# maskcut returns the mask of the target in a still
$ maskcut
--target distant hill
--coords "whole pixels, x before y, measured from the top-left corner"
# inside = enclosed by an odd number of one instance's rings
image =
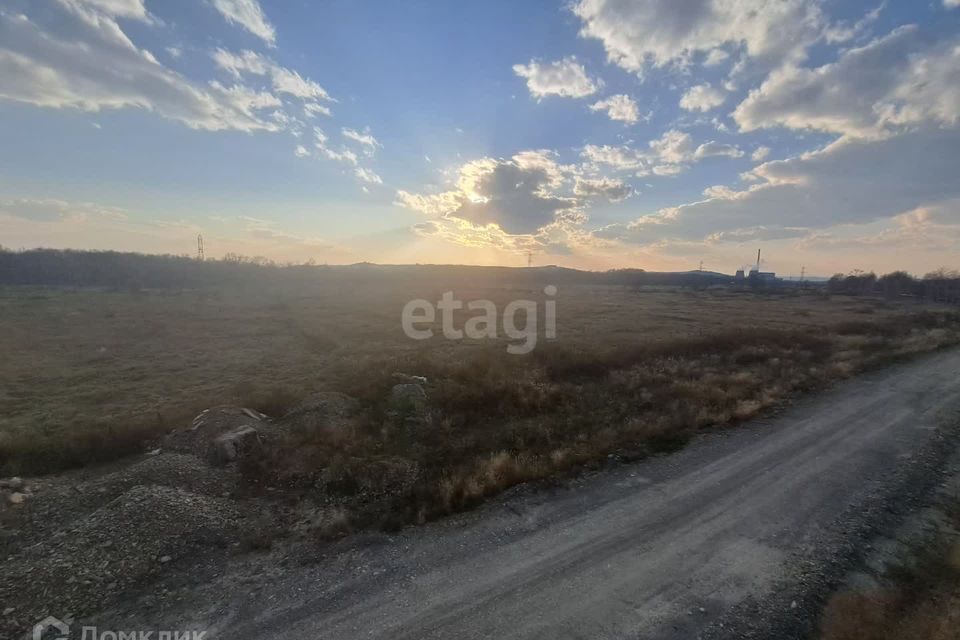
[[[599,272],[579,270],[552,265],[527,268],[490,266],[444,265],[423,264],[411,265],[380,265],[368,262],[338,266],[295,265],[281,266],[265,260],[231,256],[222,260],[199,261],[188,257],[117,252],[38,249],[23,251],[0,251],[0,284],[91,286],[122,288],[174,288],[214,286],[235,283],[319,281],[326,279],[358,283],[396,279],[423,283],[466,280],[476,284],[561,285],[578,284],[635,286],[656,285],[699,286],[731,283],[732,276],[710,271],[668,272],[650,272],[639,269],[619,269]]]

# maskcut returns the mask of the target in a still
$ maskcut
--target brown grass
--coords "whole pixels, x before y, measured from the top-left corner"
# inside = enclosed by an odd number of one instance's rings
[[[332,520],[331,531],[374,523],[390,527],[464,509],[511,486],[600,462],[611,455],[630,460],[683,446],[698,430],[733,424],[777,406],[794,395],[891,360],[958,342],[960,323],[947,312],[886,303],[863,315],[865,301],[800,292],[762,295],[726,290],[687,291],[652,289],[638,292],[606,287],[569,287],[558,295],[560,337],[524,357],[506,355],[504,339],[490,342],[410,341],[400,330],[399,312],[412,297],[439,298],[440,291],[454,289],[460,299],[490,298],[502,309],[507,299],[538,299],[539,291],[508,287],[358,290],[326,287],[290,291],[172,292],[121,293],[86,290],[0,289],[0,351],[8,355],[0,365],[0,474],[47,472],[111,459],[140,450],[163,431],[184,426],[204,407],[238,403],[278,417],[312,390],[339,390],[358,398],[364,408],[359,419],[335,432],[296,431],[245,463],[243,470],[250,485],[315,496],[345,514]],[[386,414],[385,401],[396,371],[428,377],[433,425],[414,433],[397,434]]]
[[[821,640],[958,640],[960,634],[960,543],[939,545],[921,552],[911,565],[897,568],[887,576],[885,587],[871,591],[841,592],[832,597],[823,614],[821,625]]]
[[[934,314],[905,318],[887,318],[883,326],[864,326],[861,333],[820,329],[730,331],[614,350],[570,352],[557,344],[529,359],[511,358],[480,346],[456,362],[420,354],[416,358],[384,359],[357,377],[343,379],[343,390],[366,401],[369,411],[346,435],[297,438],[274,444],[261,459],[248,461],[244,474],[254,483],[319,494],[354,511],[357,524],[415,522],[466,509],[516,484],[545,478],[613,456],[628,460],[681,447],[699,430],[735,424],[779,405],[794,395],[902,357],[954,343],[960,338],[958,318]],[[404,438],[392,438],[390,423],[380,403],[392,383],[391,372],[405,369],[429,377],[434,425]],[[386,494],[376,491],[385,464],[417,469],[405,482],[395,483]]]

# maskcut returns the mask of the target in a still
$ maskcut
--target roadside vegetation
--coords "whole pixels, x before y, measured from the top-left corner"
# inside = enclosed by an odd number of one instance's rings
[[[879,322],[852,321],[818,329],[728,329],[711,334],[632,346],[576,351],[557,345],[540,351],[526,361],[483,350],[455,362],[424,357],[380,361],[355,379],[345,378],[342,390],[361,401],[367,411],[335,432],[291,431],[242,465],[250,485],[276,488],[301,495],[316,495],[347,510],[356,526],[388,526],[423,521],[471,507],[486,498],[522,482],[544,479],[569,470],[599,464],[610,458],[629,460],[679,448],[700,430],[726,427],[771,410],[793,397],[879,365],[960,342],[960,320],[954,315],[927,313]],[[430,411],[426,423],[410,428],[396,422],[386,402],[396,371],[414,371],[429,378]]]
[[[960,636],[960,544],[955,533],[960,526],[960,508],[956,508],[949,514],[953,532],[940,536],[920,549],[915,549],[915,556],[887,572],[879,587],[867,590],[842,591],[832,597],[825,608],[821,623],[821,640],[954,640]]]

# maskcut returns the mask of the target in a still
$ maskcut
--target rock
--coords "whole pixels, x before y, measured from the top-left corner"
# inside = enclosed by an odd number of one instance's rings
[[[314,436],[335,431],[352,422],[359,412],[360,404],[357,400],[345,394],[337,392],[317,392],[309,396],[299,403],[296,407],[286,414],[278,424],[269,426],[268,433],[277,430],[290,431],[303,436]]]
[[[399,384],[416,384],[422,386],[426,386],[428,382],[427,378],[422,376],[410,375],[398,372],[393,374],[392,377],[395,382]]]
[[[403,412],[413,409],[418,409],[425,408],[427,403],[427,396],[425,390],[418,384],[406,383],[396,385],[391,389],[389,401],[391,410]]]
[[[396,428],[406,431],[417,430],[429,425],[431,421],[427,395],[422,385],[411,383],[396,384],[390,391],[387,413]]]
[[[207,454],[208,461],[216,465],[224,465],[238,460],[260,446],[260,433],[251,426],[241,426],[218,437],[212,442]]]
[[[172,557],[168,555],[165,555],[161,557],[160,556],[159,561],[162,565],[163,564],[169,563],[172,559]]]
[[[233,406],[220,406],[207,409],[196,416],[189,427],[169,434],[164,440],[161,448],[166,451],[189,453],[202,457],[206,455],[215,440],[222,435],[248,425],[260,431],[268,423],[256,416],[262,415],[249,409]]]
[[[25,482],[19,477],[12,477],[4,479],[0,479],[0,488],[12,490],[17,491],[23,488]]]
[[[162,451],[160,447],[155,449],[147,452],[145,455],[150,457],[160,455]]]
[[[14,612],[16,610],[15,607],[8,607],[3,610],[3,614],[1,614],[5,617],[8,616]]]
[[[11,504],[16,505],[20,505],[25,501],[28,496],[24,493],[14,492],[8,496],[8,500]]]

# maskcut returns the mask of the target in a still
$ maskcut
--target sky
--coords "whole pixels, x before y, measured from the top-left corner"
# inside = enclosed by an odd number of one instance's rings
[[[613,0],[448,2],[440,0],[1,0],[0,5],[0,245],[11,249],[46,247],[194,254],[201,233],[208,258],[233,253],[295,263],[451,263],[520,266],[553,264],[586,269],[710,270],[730,272],[752,263],[762,247],[763,269],[789,276],[903,269],[919,275],[941,267],[960,268],[960,0]]]

